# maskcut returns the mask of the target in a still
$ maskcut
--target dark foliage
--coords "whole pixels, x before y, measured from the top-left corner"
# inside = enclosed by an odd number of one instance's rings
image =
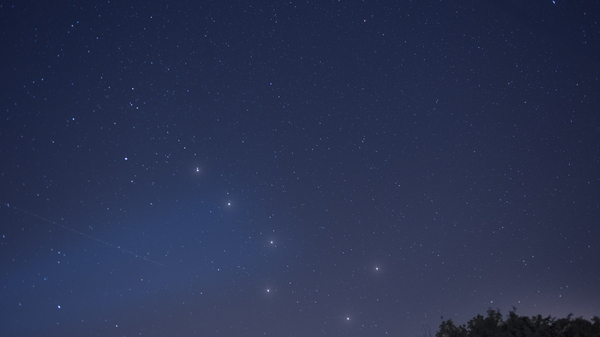
[[[501,312],[489,309],[486,317],[478,315],[472,319],[465,325],[456,326],[451,320],[443,321],[440,325],[439,330],[436,334],[436,337],[600,337],[600,318],[596,316],[592,318],[591,322],[580,317],[572,319],[570,314],[567,318],[556,319],[549,316],[544,318],[540,315],[531,317],[521,316],[517,315],[514,311],[511,311],[505,321]]]

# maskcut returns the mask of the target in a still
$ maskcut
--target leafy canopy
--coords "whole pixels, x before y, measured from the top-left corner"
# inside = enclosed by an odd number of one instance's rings
[[[540,315],[531,317],[521,316],[517,315],[513,309],[509,314],[505,321],[502,315],[499,311],[491,310],[487,310],[487,317],[478,315],[472,319],[465,325],[455,326],[451,319],[442,322],[435,337],[600,337],[600,318],[596,316],[592,318],[591,322],[580,317],[573,319],[571,314],[566,318],[557,319],[549,316],[544,318]]]

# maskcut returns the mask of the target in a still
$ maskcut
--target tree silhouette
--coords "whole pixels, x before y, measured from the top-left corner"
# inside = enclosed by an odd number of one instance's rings
[[[550,317],[542,317],[541,315],[530,317],[520,316],[515,313],[516,309],[513,307],[505,321],[499,310],[487,310],[487,317],[479,315],[473,318],[465,325],[456,326],[451,319],[442,322],[435,337],[600,337],[600,318],[596,316],[592,318],[591,322],[580,317],[572,320],[572,313],[565,318],[558,319]]]

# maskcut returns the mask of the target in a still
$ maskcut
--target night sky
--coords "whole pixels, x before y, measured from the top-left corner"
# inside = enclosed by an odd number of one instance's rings
[[[600,4],[596,1],[227,1],[160,1],[16,1],[0,4],[0,336],[416,336],[425,324],[435,331],[443,318],[461,324],[491,308],[507,313],[514,305],[519,315],[600,316]]]

